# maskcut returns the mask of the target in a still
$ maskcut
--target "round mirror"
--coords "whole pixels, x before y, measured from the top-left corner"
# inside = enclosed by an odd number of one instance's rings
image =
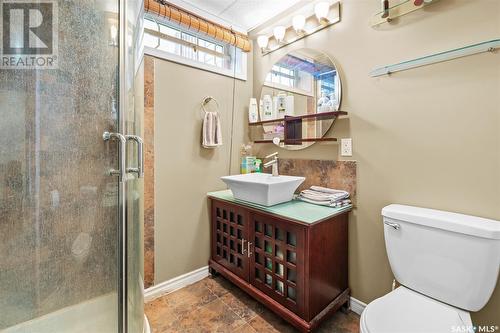
[[[336,117],[334,112],[339,110],[341,99],[341,81],[336,67],[332,60],[324,53],[311,49],[304,48],[290,52],[273,65],[270,71],[267,75],[261,91],[260,102],[260,120],[266,122],[263,126],[263,140],[269,140],[276,143],[279,137],[279,146],[291,150],[298,150],[308,147],[325,135],[332,125]],[[275,119],[277,122],[267,122]]]

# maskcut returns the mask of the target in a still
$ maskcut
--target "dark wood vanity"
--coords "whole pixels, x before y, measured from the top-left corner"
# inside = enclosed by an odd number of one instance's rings
[[[268,209],[231,200],[225,200],[223,196],[209,194],[211,214],[211,257],[209,267],[212,274],[220,274],[238,286],[250,295],[303,332],[311,332],[322,322],[341,307],[348,308],[349,303],[348,272],[348,214],[350,207],[339,210],[317,206],[309,207],[296,205],[310,205],[302,202],[286,203],[288,209],[305,212],[303,208],[314,210],[322,209],[316,220],[303,221],[279,214],[278,208]]]

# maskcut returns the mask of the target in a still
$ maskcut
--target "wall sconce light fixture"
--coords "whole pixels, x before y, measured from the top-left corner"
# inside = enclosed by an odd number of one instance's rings
[[[298,8],[279,19],[274,22],[274,29],[267,24],[259,30],[254,30],[250,33],[255,37],[263,55],[270,53],[292,43],[308,36],[334,24],[340,22],[340,0],[309,0],[303,7]],[[293,34],[294,30],[295,36]]]

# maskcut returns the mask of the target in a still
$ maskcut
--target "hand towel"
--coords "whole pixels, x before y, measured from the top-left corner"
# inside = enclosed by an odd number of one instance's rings
[[[215,148],[218,146],[222,145],[222,137],[220,119],[218,112],[206,112],[203,120],[202,139],[202,146],[205,148]]]

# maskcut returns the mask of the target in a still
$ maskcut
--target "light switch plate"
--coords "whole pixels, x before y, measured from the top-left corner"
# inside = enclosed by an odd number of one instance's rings
[[[341,156],[352,156],[352,138],[344,138],[342,139],[341,140]]]

